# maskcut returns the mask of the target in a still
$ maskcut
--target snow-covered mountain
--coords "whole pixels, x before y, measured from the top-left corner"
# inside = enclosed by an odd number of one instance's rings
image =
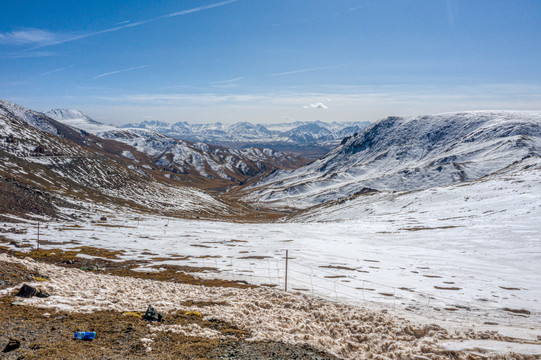
[[[114,129],[115,127],[101,123],[92,119],[80,111],[72,109],[54,109],[43,113],[47,116],[53,119],[70,126],[87,131],[87,132],[94,133],[98,131],[104,131]]]
[[[241,122],[233,124],[223,124],[219,122],[212,124],[192,124],[185,122],[178,122],[173,124],[157,121],[145,121],[138,124],[127,124],[121,127],[126,128],[135,128],[152,130],[174,138],[197,142],[203,142],[239,148],[252,145],[292,149],[310,146],[316,146],[321,148],[318,154],[322,154],[339,144],[343,137],[360,131],[371,123],[367,122],[337,122],[329,123],[320,121],[271,124],[254,124],[247,122]]]
[[[138,163],[132,166],[135,170],[144,173],[150,170],[157,170],[162,172],[170,179],[195,181],[205,182],[209,179],[217,179],[238,182],[244,182],[253,177],[278,168],[288,169],[295,168],[306,163],[304,159],[267,148],[228,149],[223,147],[210,145],[201,142],[193,143],[182,140],[174,139],[157,131],[167,124],[155,121],[144,122],[144,127],[128,128],[119,128],[99,123],[77,110],[69,110],[57,109],[46,112],[60,122],[85,131],[104,139],[118,141],[130,146],[132,149],[123,151],[122,155]],[[256,133],[258,128],[250,124],[238,123],[239,127],[247,128],[252,126]],[[144,161],[137,153],[145,154],[148,158]],[[180,131],[181,124],[175,127],[175,131]],[[217,186],[225,184],[213,184]]]
[[[41,113],[26,108],[17,104],[6,101],[0,99],[0,115],[1,115],[7,118],[11,118],[16,119],[25,123],[33,127],[51,134],[57,134],[58,130],[55,125],[51,123],[50,118]]]
[[[408,118],[390,117],[374,124],[358,134],[344,138],[339,146],[320,159],[302,168],[288,171],[278,171],[264,178],[246,190],[245,200],[266,204],[270,206],[304,208],[329,201],[376,191],[409,191],[449,185],[465,181],[474,180],[506,168],[529,157],[539,157],[541,153],[541,113],[527,112],[481,111],[475,112],[449,113]]]
[[[121,155],[132,147],[116,141],[100,138],[56,121],[40,113],[0,99],[0,218],[6,214],[19,214],[30,213],[40,215],[59,216],[60,208],[80,207],[90,203],[101,203],[110,206],[127,206],[139,210],[189,216],[224,216],[239,214],[238,210],[199,190],[170,181],[158,173],[149,172],[142,174],[135,170],[139,162]]]
[[[137,151],[148,155],[152,160],[154,166],[164,172],[171,179],[182,179],[187,175],[197,175],[210,179],[221,179],[229,181],[245,181],[253,177],[278,168],[294,168],[305,160],[284,153],[265,148],[230,149],[201,143],[190,143],[186,141],[174,139],[152,130],[140,129],[117,129],[96,133],[100,137],[122,142],[131,146]],[[130,152],[125,152],[124,156],[135,159],[134,155]]]

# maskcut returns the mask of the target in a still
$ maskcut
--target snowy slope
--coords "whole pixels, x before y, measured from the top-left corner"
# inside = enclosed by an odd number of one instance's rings
[[[430,116],[407,118],[390,117],[372,125],[357,135],[345,138],[340,146],[315,162],[296,170],[275,172],[248,189],[245,199],[274,206],[304,208],[332,200],[344,198],[360,192],[373,191],[402,191],[423,189],[447,185],[479,178],[497,171],[525,158],[541,154],[541,114],[533,112],[484,112],[449,113]]]
[[[152,158],[153,163],[161,169],[172,174],[194,174],[213,179],[217,178],[232,181],[243,181],[249,178],[277,168],[293,168],[301,159],[287,154],[268,149],[251,148],[239,150],[208,145],[204,143],[191,143],[181,140],[176,140],[151,130],[133,128],[135,129],[120,129],[98,132],[97,135],[103,138],[115,140],[128,144],[138,151],[148,155]]]
[[[207,145],[199,142],[195,144],[185,141],[174,139],[159,132],[170,124],[157,121],[144,121],[139,127],[129,128],[119,128],[99,123],[77,110],[55,109],[46,113],[60,122],[96,135],[102,138],[121,142],[133,147],[133,151],[123,151],[122,156],[137,161],[136,151],[149,156],[154,167],[166,172],[167,177],[174,179],[181,175],[195,175],[210,179],[220,179],[228,181],[244,181],[249,178],[277,168],[293,168],[303,163],[303,159],[269,149],[250,148],[236,150]],[[170,128],[175,132],[188,131],[188,123],[178,123]],[[248,123],[238,123],[239,128],[252,128],[257,133],[259,127]],[[145,172],[145,167],[136,166],[138,171]]]
[[[51,124],[47,116],[35,111],[28,109],[16,104],[0,99],[0,115],[10,118],[10,117],[19,119],[27,124],[46,132],[53,134],[57,134],[57,131],[53,124]]]
[[[74,201],[99,202],[130,207],[157,212],[174,213],[187,216],[223,216],[234,212],[227,205],[198,190],[173,184],[133,170],[134,161],[109,152],[108,148],[122,150],[122,144],[95,137],[55,121],[42,114],[12,103],[0,101],[0,181],[8,181],[17,187],[40,197],[51,199],[58,206],[66,206]]]
[[[541,167],[541,156],[533,156],[494,173],[476,180],[445,186],[413,191],[374,192],[324,204],[313,208],[292,217],[290,221],[316,222],[357,221],[368,218],[377,218],[383,222],[392,220],[401,223],[402,230],[414,231],[463,226],[469,228],[480,219],[484,222],[512,221],[521,222],[535,221],[536,217],[541,217]],[[388,230],[399,230],[392,225],[388,225]],[[541,229],[541,224],[534,224],[533,228]]]
[[[92,119],[80,111],[71,109],[54,109],[43,113],[47,116],[53,119],[70,126],[87,131],[88,132],[94,134],[99,131],[104,131],[111,130],[116,127],[104,124],[103,124]]]
[[[501,172],[470,182],[411,192],[384,193],[362,196],[331,206],[325,205],[281,223],[238,223],[179,220],[148,216],[139,223],[138,216],[110,210],[108,215],[110,224],[121,225],[102,229],[90,222],[94,215],[71,232],[65,223],[52,224],[42,234],[43,238],[65,243],[65,247],[76,247],[72,240],[84,241],[87,245],[125,251],[125,258],[150,261],[154,264],[174,264],[217,268],[221,272],[197,273],[204,276],[284,286],[285,250],[289,250],[288,284],[290,289],[345,302],[364,305],[379,304],[403,317],[414,314],[434,320],[449,320],[465,322],[468,327],[489,322],[489,329],[520,325],[537,330],[537,335],[541,335],[541,249],[539,245],[541,232],[541,163],[539,157],[532,157]],[[31,243],[31,239],[24,234],[14,235],[17,241]],[[529,311],[523,314],[513,313],[505,308]],[[516,336],[516,328],[507,333]]]

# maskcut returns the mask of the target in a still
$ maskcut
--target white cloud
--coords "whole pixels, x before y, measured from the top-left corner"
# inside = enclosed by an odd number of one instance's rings
[[[214,88],[234,88],[239,86],[238,82],[239,82],[245,79],[241,76],[236,78],[225,80],[219,81],[215,81],[210,83],[210,86]]]
[[[267,74],[267,76],[273,76],[271,77],[279,76],[283,76],[296,74],[315,71],[330,69],[342,67],[346,65],[347,64],[340,64],[338,65],[334,65],[318,67],[300,69],[291,71],[281,72],[279,73]]]
[[[142,65],[144,66],[132,67],[128,68],[114,71],[109,72],[98,75],[93,78],[94,80],[100,78],[116,74],[126,72],[140,69],[145,68],[150,66],[148,65]]]
[[[24,29],[26,30],[15,31],[3,33],[0,33],[0,44],[15,45],[24,45],[29,44],[41,46],[46,46],[53,43],[60,41],[63,35],[58,34],[44,30],[36,29]]]
[[[316,102],[318,103],[314,103],[307,106],[304,106],[305,109],[318,109],[327,110],[328,108],[329,107],[320,102]]]
[[[61,55],[57,52],[47,51],[18,51],[20,52],[15,52],[7,53],[0,55],[0,58],[16,59],[23,58],[33,58],[48,57],[57,56]]]
[[[39,75],[41,77],[50,75],[55,73],[60,72],[66,69],[65,67],[61,67],[63,68],[59,68],[49,71],[45,72]]]
[[[240,81],[244,79],[244,77],[240,76],[242,77],[238,77],[231,79],[226,80],[218,81],[211,82],[211,85],[216,85],[223,84],[234,83]]]

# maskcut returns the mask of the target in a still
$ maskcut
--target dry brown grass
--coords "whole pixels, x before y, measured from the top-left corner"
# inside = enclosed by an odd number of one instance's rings
[[[210,338],[163,331],[153,338],[147,321],[142,320],[140,312],[97,311],[92,313],[72,313],[54,309],[41,309],[28,306],[11,305],[20,300],[11,295],[0,298],[0,346],[2,350],[10,339],[17,339],[21,345],[18,349],[2,354],[2,359],[197,359],[221,359],[228,358],[251,359],[259,358],[288,359],[310,359],[333,360],[337,358],[312,349],[306,345],[289,345],[278,342],[267,341],[261,342],[247,342],[248,332],[218,319],[205,317],[205,307],[224,305],[223,302],[186,301],[180,305],[189,308],[197,305],[199,312],[183,310],[163,314],[165,319],[159,325],[188,327],[195,325],[201,328],[219,332],[221,338]],[[168,266],[166,270],[158,273],[144,273],[132,271],[133,262],[112,262],[100,259],[101,264],[109,264],[111,268],[100,271],[109,274],[165,281],[175,281],[210,286],[230,286],[245,288],[250,286],[219,280],[200,280],[179,272],[181,267]],[[19,257],[30,257],[37,260],[69,267],[77,267],[87,260],[74,257],[74,252],[65,252],[59,249],[44,250],[27,253],[14,252],[4,247],[0,247],[0,251]],[[31,272],[20,264],[0,262],[0,278],[8,280],[7,286],[35,280],[40,274]],[[72,340],[75,331],[95,331],[97,335],[95,340],[89,342]],[[85,247],[80,250],[88,253],[104,255],[111,257],[118,255],[115,251]],[[147,348],[140,339],[152,337],[151,352],[147,352]],[[195,270],[187,267],[183,270]]]
[[[200,278],[191,274],[212,271],[216,271],[216,269],[211,267],[196,267],[176,265],[153,265],[152,269],[157,269],[160,271],[133,271],[143,265],[148,264],[148,261],[140,260],[116,261],[110,261],[107,259],[118,260],[123,252],[99,248],[85,246],[79,247],[74,250],[64,250],[56,248],[48,249],[32,250],[28,252],[14,251],[6,247],[0,246],[0,251],[20,258],[29,257],[34,259],[40,261],[65,267],[80,268],[84,268],[95,267],[97,272],[119,276],[166,281],[196,285],[202,285],[212,287],[222,287],[249,288],[254,286],[227,280],[213,279],[206,279]],[[83,258],[76,255],[83,254],[99,257],[94,259]]]

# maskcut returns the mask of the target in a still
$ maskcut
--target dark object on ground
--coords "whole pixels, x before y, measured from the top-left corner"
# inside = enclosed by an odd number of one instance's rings
[[[9,342],[3,350],[2,352],[5,353],[18,349],[20,346],[20,341],[10,338]]]
[[[99,270],[99,266],[97,265],[88,265],[90,266],[82,267],[81,268],[82,270],[95,271]]]
[[[159,322],[162,320],[163,316],[163,315],[150,305],[149,305],[144,315],[143,316],[143,320],[151,321],[155,321]]]
[[[20,297],[29,298],[30,298],[36,295],[37,293],[37,289],[33,287],[26,284],[23,284],[23,285],[19,291],[16,296]]]
[[[107,221],[107,217],[103,216],[101,218],[100,216],[100,221]]]
[[[36,296],[40,298],[46,298],[51,296],[50,294],[45,291],[41,289],[37,292]]]

